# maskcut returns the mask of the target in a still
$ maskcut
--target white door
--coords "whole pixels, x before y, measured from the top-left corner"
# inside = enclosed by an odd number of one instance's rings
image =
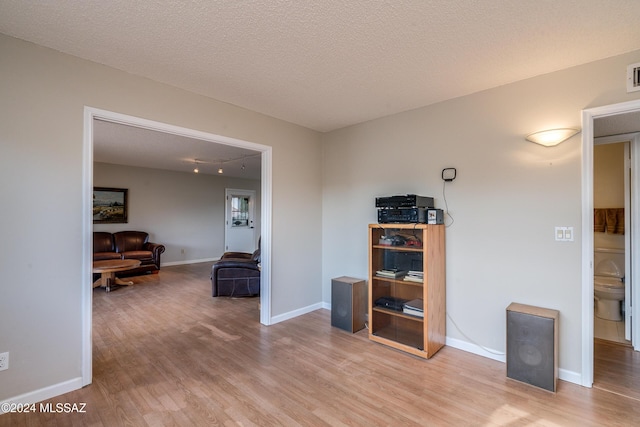
[[[255,190],[225,189],[225,196],[226,209],[225,218],[225,252],[231,251],[253,253],[257,247],[254,223]]]

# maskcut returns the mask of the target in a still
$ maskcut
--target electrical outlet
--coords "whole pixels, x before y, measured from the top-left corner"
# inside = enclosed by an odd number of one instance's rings
[[[0,353],[0,371],[5,370],[9,368],[9,352],[3,352],[5,353]]]

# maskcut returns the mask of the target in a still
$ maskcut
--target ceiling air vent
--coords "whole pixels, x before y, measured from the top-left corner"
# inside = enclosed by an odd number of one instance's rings
[[[627,72],[627,92],[640,91],[640,63],[636,63],[634,64],[628,65]]]

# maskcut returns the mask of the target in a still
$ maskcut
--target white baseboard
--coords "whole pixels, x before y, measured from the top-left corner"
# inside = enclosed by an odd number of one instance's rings
[[[558,378],[561,380],[573,383],[582,386],[582,377],[580,373],[559,368],[558,371]]]
[[[275,324],[287,320],[309,313],[322,308],[324,303],[317,303],[312,305],[305,307],[289,312],[276,316],[271,317],[271,324]]]
[[[0,402],[0,414],[4,413],[3,409],[5,409],[6,403],[25,404],[33,404],[82,388],[82,377],[78,377],[73,379],[37,390],[20,395]],[[84,402],[68,402],[71,403],[86,403]]]
[[[470,343],[456,339],[447,337],[446,340],[446,345],[461,350],[485,357],[501,362],[506,364],[506,356],[504,353],[491,349],[484,349]],[[558,368],[558,379],[569,382],[574,383],[578,385],[582,385],[582,378],[580,373]]]
[[[506,363],[506,356],[504,353],[497,350],[489,349],[482,348],[474,344],[454,338],[446,337],[445,345],[471,353],[485,357],[504,363]]]
[[[163,262],[161,263],[161,267],[166,266],[170,266],[183,265],[200,263],[207,262],[212,262],[217,261],[221,258],[217,257],[219,258],[210,258],[202,259],[190,260],[186,260],[170,262]]]

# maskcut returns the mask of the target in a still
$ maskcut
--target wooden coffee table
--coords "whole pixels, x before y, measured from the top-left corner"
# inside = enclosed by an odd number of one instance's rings
[[[134,284],[130,281],[123,281],[115,277],[115,273],[132,269],[140,266],[141,260],[127,259],[125,260],[113,260],[93,261],[93,273],[97,273],[101,274],[101,278],[95,281],[93,287],[101,286],[105,288],[106,292],[116,289],[120,286],[124,286]]]

